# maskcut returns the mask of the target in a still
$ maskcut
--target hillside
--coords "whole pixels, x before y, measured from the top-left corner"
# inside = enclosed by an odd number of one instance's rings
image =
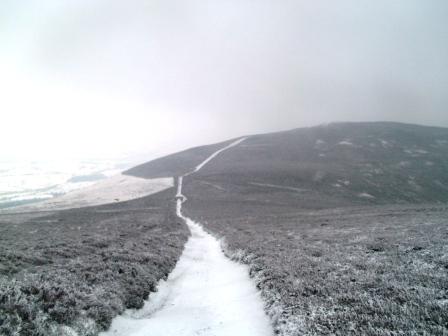
[[[250,266],[250,274],[260,290],[276,334],[283,336],[300,335],[444,335],[448,333],[448,292],[447,288],[448,248],[446,241],[448,234],[448,129],[393,123],[335,123],[320,126],[270,134],[250,136],[237,146],[219,155],[198,172],[184,177],[184,191],[188,198],[182,209],[187,216],[202,224],[207,231],[222,239],[222,246],[228,256]],[[163,158],[143,165],[146,177],[158,177],[160,165],[168,164]],[[168,163],[179,163],[170,170],[184,174],[192,170],[192,164],[183,164],[174,153]],[[183,161],[189,161],[205,149],[199,148],[181,153]]]
[[[141,327],[141,334],[185,334],[184,326],[194,334],[214,334],[220,330],[238,334],[242,325],[253,331],[244,335],[261,335],[253,326],[262,328],[267,335],[289,336],[342,335],[448,335],[448,129],[382,122],[378,123],[336,123],[269,134],[256,135],[187,150],[137,166],[124,173],[140,187],[160,181],[147,179],[173,177],[163,189],[144,188],[144,194],[126,185],[124,176],[106,180],[82,194],[82,202],[103,195],[99,203],[68,203],[68,208],[31,209],[0,213],[0,335],[68,335],[95,336],[108,329],[103,335],[128,335],[127,326]],[[122,320],[125,332],[116,331]]]
[[[141,308],[150,294],[155,291],[159,281],[165,278],[173,269],[182,252],[189,235],[187,227],[176,217],[172,187],[155,194],[127,201],[59,211],[41,211],[0,213],[0,336],[67,336],[71,335],[92,336],[109,327],[113,317],[130,308]]]
[[[251,136],[238,147],[213,161],[202,170],[199,175],[204,181],[217,184],[220,182],[231,183],[235,188],[242,187],[248,192],[266,190],[269,194],[284,189],[294,192],[296,205],[300,207],[320,207],[362,204],[444,202],[448,200],[448,129],[395,123],[378,122],[380,123],[337,123],[276,133]],[[225,143],[195,148],[141,165],[126,172],[126,174],[150,178],[180,175],[189,171],[202,159]],[[317,199],[320,204],[314,204]]]
[[[188,149],[184,151],[166,156],[134,167],[123,173],[125,174],[148,179],[159,178],[164,178],[182,175],[193,170],[196,165],[204,160],[209,156],[216,151],[232,142],[231,140],[225,142]]]

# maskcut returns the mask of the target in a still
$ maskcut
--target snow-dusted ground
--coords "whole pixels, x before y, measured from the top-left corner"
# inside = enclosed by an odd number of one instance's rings
[[[272,335],[271,327],[263,309],[263,304],[254,284],[250,280],[247,267],[229,260],[222,252],[219,241],[204,231],[201,226],[185,217],[192,234],[178,263],[166,281],[161,281],[157,293],[151,295],[142,310],[130,310],[121,316],[115,318],[109,331],[99,334],[103,336],[190,336],[197,335],[230,336],[268,336]]]
[[[160,281],[158,288],[158,292],[151,295],[149,299],[141,310],[128,310],[122,315],[115,318],[109,331],[99,334],[103,336],[191,336],[195,335],[218,336],[272,336],[273,332],[269,320],[264,311],[261,298],[249,276],[247,266],[232,261],[225,256],[218,240],[203,230],[201,226],[182,214],[182,205],[187,199],[182,193],[183,176],[178,179],[177,202],[177,215],[185,221],[189,228],[192,235],[186,245],[182,255],[175,268],[166,281]],[[245,139],[241,139],[215,153],[199,165],[189,175],[199,170],[224,150],[237,145]]]
[[[264,183],[250,182],[249,184],[257,186],[266,187],[270,188],[288,190],[286,191],[302,192],[306,191],[306,189],[302,188],[298,188],[286,186],[279,185],[273,184]]]
[[[201,163],[198,166],[197,165],[193,171],[186,174],[183,176],[187,176],[194,173],[199,171],[201,169],[208,163],[221,153],[224,151],[229,149],[238,145],[242,142],[246,140],[248,138],[241,138],[233,142],[227,146],[215,152],[206,159]]]
[[[106,204],[125,201],[142,197],[161,191],[168,188],[173,187],[173,178],[146,179],[125,175],[119,174],[106,179],[84,188],[76,190],[60,196],[45,201],[30,205],[6,209],[5,212],[18,212],[31,211],[54,210],[58,210]]]

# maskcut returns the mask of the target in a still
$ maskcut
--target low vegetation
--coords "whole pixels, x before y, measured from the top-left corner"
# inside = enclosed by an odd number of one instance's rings
[[[309,335],[448,335],[448,329],[448,222],[448,174],[448,129],[386,122],[373,123],[335,123],[277,133],[251,136],[241,144],[219,155],[198,172],[184,179],[184,192],[188,199],[183,208],[186,215],[199,221],[212,233],[223,238],[228,255],[250,265],[251,274],[261,290],[277,333],[284,336]],[[169,162],[178,162],[177,170],[189,172],[186,157],[191,159],[205,151],[204,147],[169,156]],[[156,177],[166,160],[162,159],[141,166],[145,174]]]
[[[448,129],[391,123],[338,123],[277,133],[252,136],[239,145],[219,155],[198,172],[185,178],[183,190],[188,197],[182,212],[203,224],[206,230],[223,239],[223,246],[228,256],[249,265],[251,275],[261,291],[276,332],[280,336],[317,335],[448,335],[448,175]],[[175,217],[173,189],[139,200],[36,216],[27,214],[0,217],[0,335],[72,335],[75,330],[81,335],[93,335],[109,326],[112,318],[126,308],[139,308],[159,279],[166,277],[179,257],[188,235],[187,228]],[[229,142],[195,148],[141,165],[129,170],[126,174],[147,178],[183,175]]]
[[[223,246],[227,255],[250,266],[250,273],[264,297],[267,311],[271,317],[277,334],[285,336],[308,335],[446,335],[448,331],[448,237],[448,206],[414,206],[346,208],[329,210],[293,211],[278,214],[277,209],[264,205],[259,212],[245,211],[243,202],[209,202],[200,207],[190,196],[190,202],[185,203],[184,212],[204,224],[206,229],[223,240]],[[224,211],[227,216],[219,216]]]
[[[129,308],[140,308],[150,293],[155,291],[157,282],[169,274],[181,253],[188,234],[188,229],[175,218],[171,190],[155,196],[117,204],[65,211],[44,216],[14,215],[0,216],[0,335],[10,336],[15,335],[25,336],[72,335],[74,331],[83,336],[95,335],[109,326],[113,317]]]

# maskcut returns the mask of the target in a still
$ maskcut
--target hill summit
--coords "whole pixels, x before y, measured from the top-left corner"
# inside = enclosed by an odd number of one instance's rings
[[[304,207],[326,207],[352,205],[398,203],[428,203],[448,201],[448,129],[389,122],[366,122],[362,123],[333,123],[288,131],[250,136],[238,147],[214,160],[197,174],[204,181],[217,185],[221,182],[236,187],[271,189],[271,191],[283,189],[297,194],[297,204]],[[193,169],[196,164],[221,147],[232,141],[194,148],[152,161],[128,170],[125,174],[148,178],[175,176],[182,175]]]

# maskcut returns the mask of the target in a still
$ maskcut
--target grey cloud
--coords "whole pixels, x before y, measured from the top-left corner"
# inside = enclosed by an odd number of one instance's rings
[[[155,102],[169,106],[186,125],[193,128],[196,120],[208,120],[214,137],[218,132],[223,138],[237,134],[297,127],[336,120],[391,120],[448,126],[447,100],[448,74],[448,28],[446,24],[448,2],[440,0],[376,0],[307,1],[301,0],[254,0],[126,1],[66,1],[58,11],[49,11],[45,24],[35,26],[36,38],[30,57],[35,58],[49,71],[60,73],[64,78],[109,88],[116,91],[126,90],[149,102]]]

